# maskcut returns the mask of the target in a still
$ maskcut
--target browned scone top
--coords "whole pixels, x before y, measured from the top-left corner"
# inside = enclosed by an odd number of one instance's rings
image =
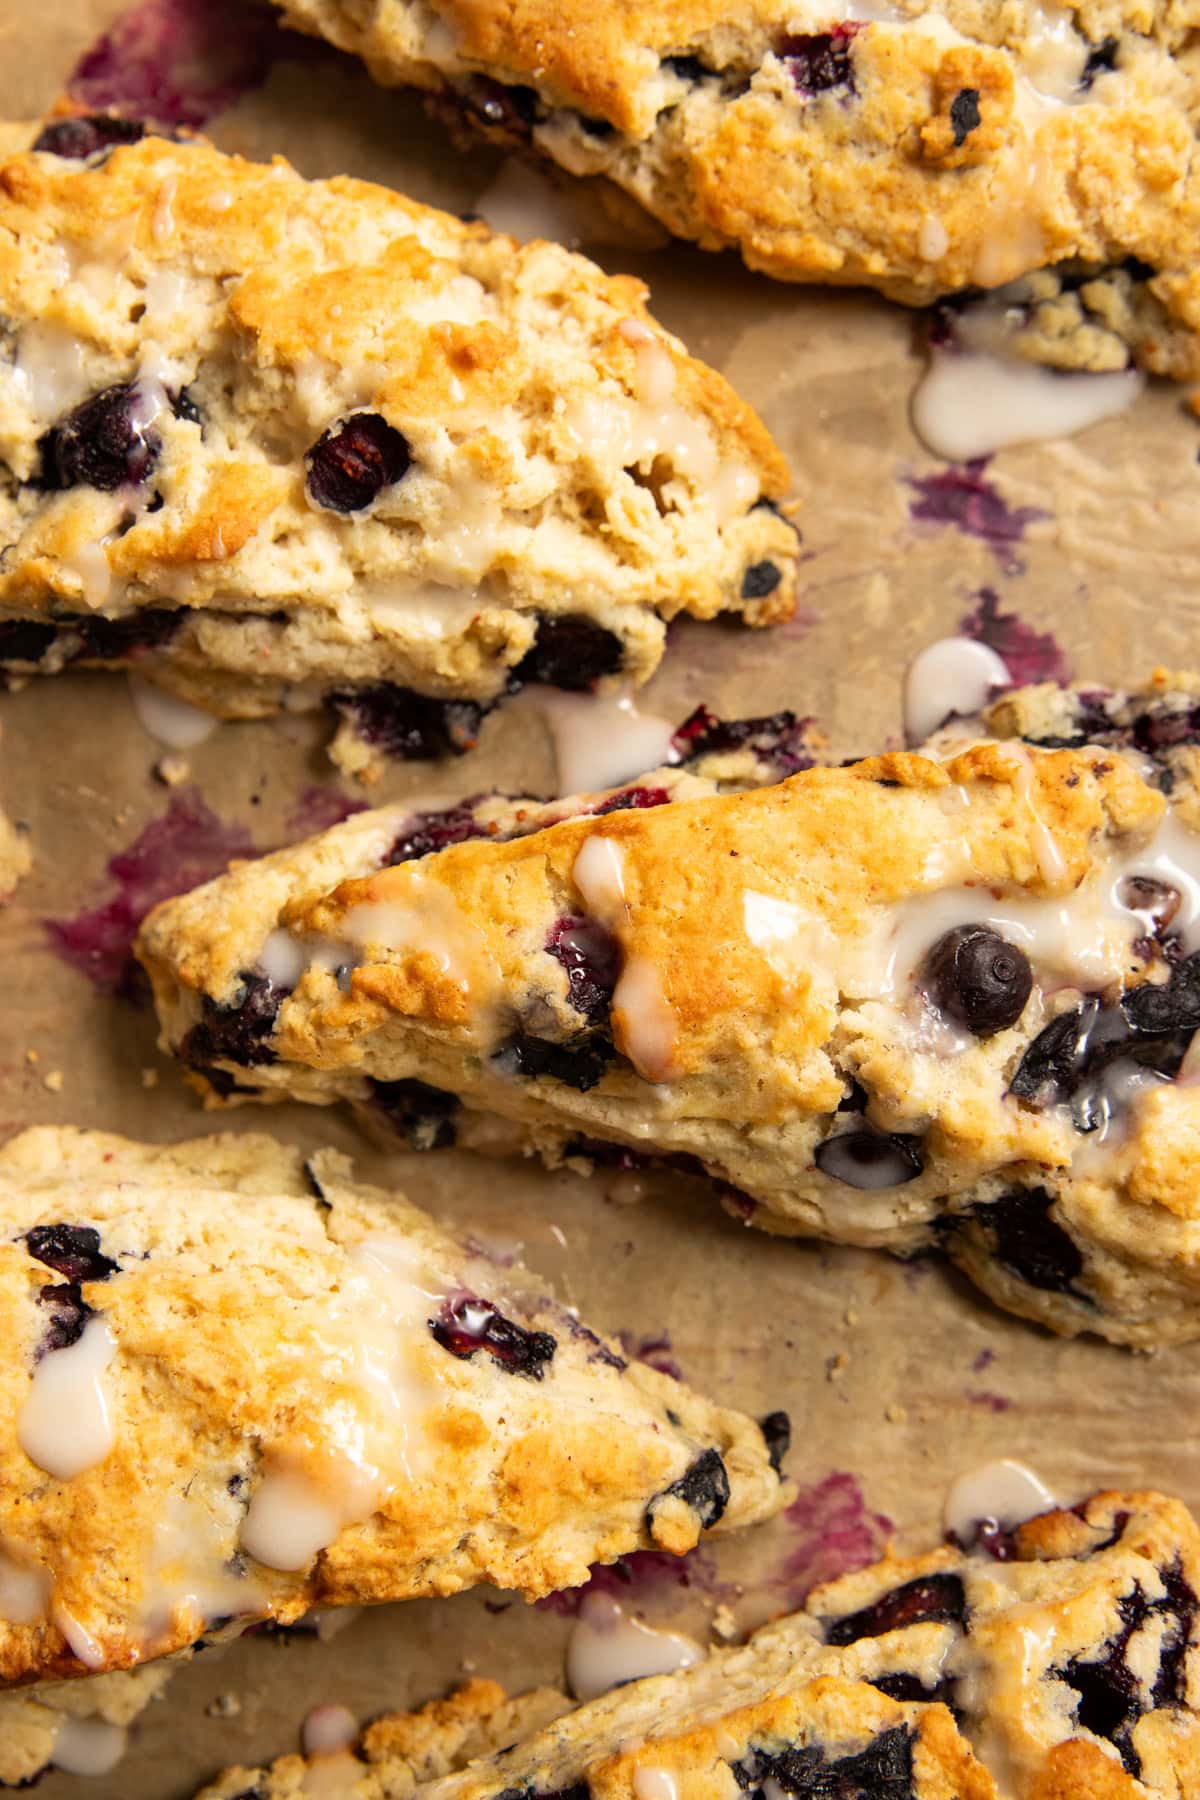
[[[999,1556],[950,1546],[913,1558],[892,1557],[813,1591],[805,1611],[764,1627],[743,1646],[716,1650],[691,1670],[629,1684],[573,1711],[552,1711],[550,1723],[514,1744],[502,1695],[479,1683],[414,1715],[388,1715],[369,1726],[355,1755],[283,1759],[264,1770],[232,1769],[204,1791],[203,1800],[231,1800],[248,1793],[275,1800],[304,1793],[305,1770],[324,1792],[358,1800],[498,1800],[500,1795],[572,1795],[575,1800],[639,1800],[670,1793],[682,1800],[737,1800],[785,1793],[800,1800],[1121,1800],[1188,1800],[1200,1787],[1200,1734],[1196,1680],[1200,1540],[1186,1508],[1158,1493],[1099,1493],[1072,1510],[1051,1512],[991,1541]],[[475,1761],[460,1755],[467,1718]],[[491,1715],[493,1749],[477,1747]],[[435,1756],[446,1772],[429,1779]]]
[[[1160,672],[1143,691],[1025,689],[918,753],[891,753],[844,768],[809,768],[778,784],[717,794],[685,772],[670,789],[650,775],[621,795],[565,801],[542,830],[479,809],[454,843],[385,809],[230,874],[152,913],[139,941],[169,1044],[217,1097],[348,1098],[406,1124],[418,1141],[498,1141],[490,1116],[547,1157],[629,1167],[651,1158],[713,1175],[735,1213],[767,1228],[910,1252],[941,1245],[1000,1303],[1068,1332],[1096,1330],[1125,1343],[1159,1343],[1200,1333],[1197,1275],[1200,1120],[1189,1043],[1200,1022],[1200,822],[1195,785],[1195,680]]]
[[[763,626],[791,613],[796,534],[773,507],[788,482],[782,457],[755,413],[647,313],[643,286],[549,243],[523,245],[360,180],[306,181],[279,158],[265,165],[157,136],[106,144],[115,121],[59,119],[0,167],[0,457],[8,476],[0,500],[0,663],[13,672],[49,672],[70,663],[124,664],[229,717],[315,703],[330,691],[378,683],[486,705],[514,678],[587,686],[614,672],[642,681],[659,661],[667,618],[730,611]]]
[[[711,249],[737,247],[749,265],[783,279],[872,285],[905,302],[923,304],[968,290],[1005,288],[1007,339],[1019,351],[1067,368],[1121,368],[1130,356],[1153,370],[1193,380],[1200,371],[1199,203],[1191,148],[1196,100],[1191,8],[1156,0],[1076,0],[1052,9],[1035,0],[897,0],[891,5],[783,5],[780,0],[670,0],[670,4],[593,6],[588,0],[278,0],[288,21],[362,57],[378,81],[420,85],[475,129],[550,157],[572,174],[614,182],[674,232]]]
[[[520,1268],[503,1270],[395,1196],[354,1184],[346,1160],[325,1152],[310,1160],[263,1137],[217,1137],[160,1150],[96,1132],[27,1131],[0,1152],[0,1309],[8,1349],[0,1386],[0,1684],[124,1668],[266,1618],[289,1624],[310,1608],[452,1593],[486,1580],[533,1598],[585,1579],[590,1566],[647,1545],[680,1555],[709,1528],[726,1529],[770,1516],[788,1496],[777,1472],[781,1436],[654,1371],[628,1361]]]

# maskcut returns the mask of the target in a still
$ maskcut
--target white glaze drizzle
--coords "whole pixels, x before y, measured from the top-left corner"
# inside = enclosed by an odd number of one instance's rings
[[[657,965],[644,956],[625,953],[612,1000],[612,1016],[622,1035],[622,1047],[639,1074],[649,1082],[668,1081],[676,1072],[675,1046],[678,1024]],[[616,930],[630,915],[625,893],[623,855],[619,843],[598,833],[586,839],[575,859],[571,875],[590,911],[609,929]]]
[[[1006,1530],[1059,1505],[1055,1495],[1033,1470],[1012,1458],[987,1463],[960,1476],[947,1491],[943,1515],[946,1532],[966,1547],[970,1547],[978,1524],[990,1522]]]
[[[679,1786],[676,1776],[666,1769],[652,1766],[639,1766],[634,1772],[633,1787],[636,1800],[679,1800]]]
[[[1146,382],[1139,370],[1100,373],[1059,373],[1014,356],[1002,357],[986,351],[934,351],[912,400],[912,423],[917,434],[933,454],[958,463],[977,459],[1014,445],[1068,436],[1121,413],[1133,404]]]
[[[43,1354],[34,1371],[31,1387],[17,1419],[17,1439],[29,1460],[55,1478],[68,1481],[103,1461],[113,1447],[115,1439],[103,1377],[116,1352],[116,1341],[103,1315],[90,1317],[75,1344]]]
[[[67,1773],[88,1777],[99,1777],[111,1773],[127,1749],[127,1732],[125,1727],[99,1718],[66,1717],[57,1728],[51,1759],[53,1766]]]
[[[130,696],[138,719],[150,736],[170,749],[183,750],[194,748],[210,736],[220,722],[216,717],[179,699],[132,672],[128,677]]]
[[[1009,672],[1002,658],[990,646],[961,636],[937,640],[921,651],[908,668],[904,688],[904,719],[906,739],[913,746],[927,739],[950,716],[971,716],[979,711],[995,690],[1009,685]]]
[[[623,1683],[687,1668],[703,1660],[705,1652],[701,1645],[686,1635],[657,1630],[628,1615],[614,1597],[598,1593],[585,1596],[566,1648],[566,1671],[568,1687],[577,1700],[588,1701]]]
[[[288,1572],[303,1570],[319,1552],[334,1542],[346,1521],[338,1499],[297,1470],[278,1468],[269,1470],[256,1487],[240,1531],[240,1544],[251,1556],[268,1568]]]
[[[628,694],[575,695],[543,688],[529,688],[527,704],[539,712],[549,728],[555,749],[558,794],[570,795],[612,788],[669,760],[674,727],[664,718],[642,713]]]
[[[623,854],[618,843],[609,837],[596,834],[587,838],[576,856],[571,876],[590,910],[603,920],[619,913],[625,903]]]
[[[329,1756],[349,1748],[358,1737],[358,1726],[354,1714],[341,1704],[322,1704],[310,1710],[303,1722],[301,1730],[301,1743],[305,1756]]]

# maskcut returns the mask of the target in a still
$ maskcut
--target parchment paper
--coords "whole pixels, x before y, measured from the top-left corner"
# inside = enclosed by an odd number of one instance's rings
[[[448,1155],[379,1154],[339,1113],[277,1107],[208,1118],[155,1050],[152,1016],[104,993],[51,950],[44,925],[119,896],[105,864],[169,809],[200,805],[262,849],[293,836],[304,790],[333,787],[324,723],[304,718],[224,727],[190,755],[191,784],[182,800],[153,777],[160,750],[137,723],[123,678],[86,675],[33,684],[0,702],[0,791],[10,814],[31,828],[36,867],[0,920],[0,1130],[71,1121],[161,1141],[221,1128],[270,1130],[309,1147],[328,1141],[357,1153],[366,1172],[485,1237],[512,1240],[593,1321],[659,1347],[691,1381],[755,1413],[786,1406],[795,1425],[791,1469],[804,1491],[792,1518],[700,1556],[687,1580],[638,1582],[629,1603],[703,1634],[718,1602],[747,1625],[798,1601],[809,1579],[880,1550],[890,1518],[905,1545],[932,1540],[947,1484],[962,1471],[1002,1454],[1025,1458],[1067,1499],[1107,1483],[1159,1484],[1200,1505],[1200,1345],[1147,1358],[1089,1341],[1062,1342],[997,1312],[942,1265],[775,1241],[729,1221],[698,1186],[654,1177],[636,1206],[607,1182]],[[817,717],[840,755],[898,740],[903,667],[925,642],[954,631],[989,589],[1027,674],[1055,666],[1110,682],[1196,661],[1200,430],[1175,389],[1150,390],[1131,413],[1070,441],[1003,453],[982,473],[924,490],[910,484],[945,474],[912,437],[906,407],[921,362],[913,319],[867,296],[794,291],[682,246],[641,253],[606,245],[598,256],[649,281],[658,317],[723,370],[761,410],[792,460],[808,557],[798,620],[775,634],[680,626],[645,704],[677,719],[702,699],[726,716],[788,706]],[[198,1656],[146,1716],[120,1769],[85,1786],[56,1774],[41,1794],[180,1800],[223,1764],[291,1750],[308,1707],[339,1700],[361,1717],[433,1697],[473,1669],[519,1687],[560,1678],[568,1614],[478,1594],[361,1614],[332,1644],[259,1638]],[[468,211],[498,175],[494,152],[458,153],[408,95],[379,93],[351,63],[323,57],[286,62],[207,127],[222,146],[258,156],[281,150],[309,175],[345,172],[386,180],[421,198]],[[80,53],[119,11],[113,0],[4,0],[0,12],[0,98],[6,116],[29,116],[56,96]],[[552,763],[534,716],[493,716],[476,754],[436,769],[396,766],[370,800],[506,785],[550,792]],[[991,539],[911,517],[923,494],[997,528]],[[234,1696],[234,1716],[209,1713],[220,1696]]]

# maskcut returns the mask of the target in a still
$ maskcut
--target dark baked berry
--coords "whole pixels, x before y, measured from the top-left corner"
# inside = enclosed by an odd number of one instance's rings
[[[1099,1002],[1091,996],[1078,1009],[1060,1015],[1049,1023],[1028,1046],[1012,1078],[1009,1091],[1019,1098],[1039,1107],[1054,1104],[1068,1097],[1077,1084],[1086,1066],[1091,1035],[1100,1011]]]
[[[1032,989],[1032,970],[1026,953],[995,931],[979,925],[965,925],[946,932],[930,949],[922,973],[922,983],[941,1013],[983,1039],[1014,1024],[1021,1016]]]
[[[785,710],[773,715],[730,721],[722,720],[701,704],[673,734],[672,745],[675,761],[693,762],[707,756],[745,749],[783,776],[813,766],[813,759],[805,740],[811,721]]]
[[[411,452],[405,436],[377,413],[357,413],[329,428],[306,455],[306,486],[310,499],[319,507],[345,514],[361,511],[370,505],[382,491],[401,480],[411,464]]]
[[[555,922],[544,948],[566,971],[570,1003],[593,1024],[602,1024],[609,1014],[613,994],[620,972],[621,957],[619,945],[611,933],[596,920],[583,917],[565,916]]]
[[[39,1291],[38,1305],[47,1311],[48,1317],[34,1358],[39,1361],[45,1354],[69,1347],[78,1341],[94,1311],[83,1299],[78,1283],[44,1285]]]
[[[513,671],[509,685],[514,690],[526,684],[550,685],[569,691],[583,692],[591,690],[599,680],[620,670],[623,660],[623,647],[620,639],[610,631],[581,614],[542,615],[538,621],[534,643]]]
[[[206,1067],[219,1059],[249,1067],[275,1062],[276,1054],[269,1041],[274,1030],[280,1007],[288,991],[272,982],[266,975],[253,971],[242,971],[239,978],[241,985],[238,996],[229,1006],[221,1007],[206,995],[203,1000],[203,1017],[186,1034],[179,1048],[180,1058],[187,1066],[205,1068],[210,1082],[213,1076]]]
[[[386,756],[404,760],[435,760],[447,755],[462,755],[475,747],[486,708],[474,702],[441,700],[391,683],[378,683],[331,690],[326,699],[335,712],[349,723],[362,740]]]
[[[799,92],[806,96],[838,88],[856,91],[850,45],[861,26],[848,22],[836,26],[828,33],[787,35],[780,43],[777,52],[786,63],[793,83]]]
[[[74,1284],[105,1280],[118,1271],[119,1264],[101,1253],[99,1232],[93,1227],[59,1223],[35,1227],[27,1233],[24,1240],[30,1255]]]
[[[670,56],[663,59],[663,66],[681,80],[693,84],[713,77],[714,71],[709,68],[695,55],[682,54]]]
[[[1082,1254],[1072,1238],[1050,1215],[1054,1200],[1044,1187],[1013,1189],[989,1205],[977,1207],[975,1216],[986,1228],[993,1241],[994,1254],[1001,1263],[1031,1287],[1050,1292],[1070,1292],[1085,1268]]]
[[[587,1036],[575,1042],[559,1043],[518,1032],[513,1035],[494,1055],[493,1060],[506,1072],[528,1079],[550,1077],[582,1092],[587,1092],[601,1081],[609,1064],[615,1056],[615,1048],[607,1039]]]
[[[978,89],[968,87],[960,90],[951,102],[949,113],[955,147],[961,147],[971,132],[981,124],[980,94]]]
[[[683,1475],[650,1501],[646,1514],[648,1528],[652,1529],[656,1513],[666,1501],[681,1500],[698,1518],[702,1527],[708,1529],[718,1522],[726,1510],[731,1492],[728,1476],[723,1460],[715,1447],[702,1453]]]
[[[830,1760],[818,1744],[802,1744],[774,1753],[755,1747],[747,1757],[730,1767],[741,1790],[757,1797],[781,1792],[798,1800],[915,1800],[912,1733],[907,1726],[899,1725],[880,1732],[862,1750]]]
[[[156,462],[161,445],[158,433],[143,418],[144,407],[137,383],[119,383],[98,392],[55,423],[40,439],[40,485],[51,490],[65,490],[82,484],[106,492],[144,482]]]
[[[1200,952],[1175,966],[1165,984],[1146,982],[1126,993],[1119,1004],[1121,1013],[1131,1032],[1142,1037],[1158,1037],[1193,1031],[1200,1027]]]
[[[882,1133],[865,1126],[826,1139],[816,1147],[815,1164],[825,1174],[854,1188],[865,1190],[885,1189],[905,1184],[921,1175],[924,1166],[920,1139],[908,1135]]]
[[[46,124],[32,144],[32,151],[50,153],[68,160],[83,161],[102,151],[118,145],[137,142],[147,134],[144,123],[102,114],[59,119]]]
[[[161,647],[172,639],[183,623],[185,616],[183,610],[144,608],[119,617],[72,615],[61,622],[78,639],[78,647],[70,651],[69,662],[104,662],[122,660]]]
[[[437,1318],[427,1322],[430,1330],[438,1344],[460,1359],[468,1360],[480,1349],[509,1372],[540,1381],[558,1346],[555,1339],[549,1332],[528,1330],[503,1316],[489,1300],[464,1296],[455,1302],[444,1302]]]
[[[1116,68],[1119,46],[1116,37],[1107,37],[1089,48],[1079,83],[1080,90],[1086,91],[1090,89],[1097,77]]]
[[[932,1687],[927,1687],[916,1674],[903,1672],[871,1676],[868,1683],[894,1699],[905,1702],[941,1702],[953,1708],[955,1684],[953,1678],[944,1678]]]
[[[594,816],[603,816],[619,810],[635,810],[652,808],[668,803],[671,797],[665,788],[640,785],[621,790],[593,809]]]
[[[511,1787],[503,1790],[494,1796],[494,1800],[589,1800],[590,1790],[587,1782],[579,1782],[563,1788],[551,1790],[540,1790],[531,1782],[522,1787]]]
[[[952,1572],[919,1577],[891,1591],[869,1606],[839,1619],[826,1622],[826,1640],[830,1645],[843,1646],[863,1638],[876,1637],[922,1622],[951,1622],[963,1624],[965,1616],[965,1595],[961,1578]]]
[[[0,662],[34,664],[39,662],[54,642],[58,633],[54,625],[19,619],[0,623]]]
[[[394,842],[385,859],[386,867],[432,854],[448,846],[488,835],[475,816],[475,801],[469,799],[456,807],[439,812],[427,812],[414,814],[402,834]]]
[[[788,1414],[783,1411],[775,1411],[764,1417],[759,1423],[768,1451],[769,1461],[777,1474],[781,1474],[783,1461],[790,1447],[791,1435],[791,1422]]]
[[[490,134],[503,136],[508,139],[527,142],[543,110],[539,97],[533,88],[521,85],[506,85],[487,77],[476,75],[471,77],[459,94],[464,111]]]
[[[453,1118],[459,1106],[457,1096],[413,1078],[392,1081],[370,1080],[372,1101],[415,1150],[425,1151],[453,1147],[457,1136]]]
[[[1143,920],[1150,935],[1160,942],[1177,913],[1181,902],[1180,890],[1169,884],[1146,876],[1128,876],[1118,886],[1118,900],[1121,905],[1137,915]]]
[[[747,567],[744,573],[741,588],[741,597],[745,599],[755,599],[769,596],[779,585],[782,579],[781,571],[775,563],[769,560],[763,560]]]

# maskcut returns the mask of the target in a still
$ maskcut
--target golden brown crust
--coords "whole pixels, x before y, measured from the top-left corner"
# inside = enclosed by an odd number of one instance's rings
[[[641,1545],[690,1549],[703,1531],[769,1516],[785,1498],[758,1425],[619,1355],[518,1271],[503,1271],[450,1238],[397,1196],[354,1185],[346,1161],[328,1152],[308,1161],[264,1137],[215,1138],[158,1150],[102,1134],[42,1129],[25,1133],[0,1151],[0,1302],[11,1352],[0,1380],[0,1552],[29,1588],[26,1623],[0,1623],[0,1683],[120,1668],[183,1648],[231,1621],[240,1629],[262,1617],[289,1623],[311,1607],[451,1593],[486,1579],[533,1597],[585,1579],[589,1566]],[[658,1529],[658,1514],[688,1476],[688,1542]],[[79,1227],[92,1234],[83,1272],[71,1286]],[[45,1379],[67,1386],[58,1401],[38,1400]],[[88,1454],[76,1468],[70,1459],[89,1420]],[[95,1382],[108,1416],[106,1431],[95,1426]]]
[[[290,22],[361,56],[379,81],[416,83],[451,100],[475,126],[482,122],[477,90],[481,78],[534,92],[538,111],[518,138],[575,174],[614,182],[672,230],[711,249],[737,247],[749,265],[784,279],[873,285],[910,304],[1040,274],[1068,296],[1033,295],[1033,316],[1012,341],[1020,352],[1071,366],[1105,366],[1114,344],[1154,370],[1193,380],[1200,371],[1197,201],[1191,151],[1196,82],[1189,50],[1190,9],[1172,4],[1073,4],[1052,14],[1035,0],[902,0],[879,16],[837,24],[829,14],[763,0],[678,0],[646,7],[483,0],[278,0]],[[1139,267],[1136,306],[1112,305],[1124,296],[1128,266]],[[1101,280],[1094,294],[1078,282],[1080,268]]]

